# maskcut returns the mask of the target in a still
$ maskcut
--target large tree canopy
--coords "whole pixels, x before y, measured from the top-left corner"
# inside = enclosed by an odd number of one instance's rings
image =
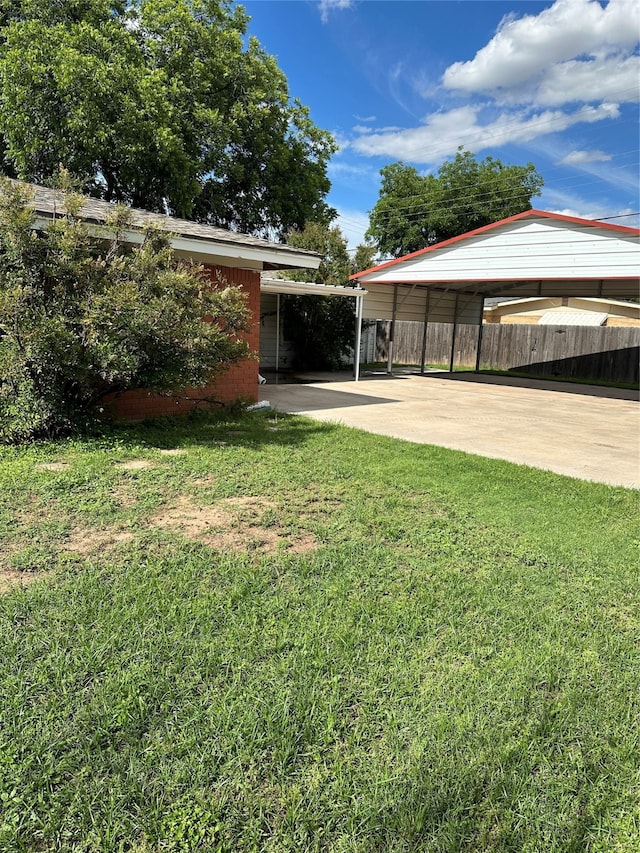
[[[399,257],[531,208],[531,198],[540,194],[543,181],[531,162],[525,166],[505,165],[499,160],[487,157],[479,163],[471,152],[459,151],[453,160],[444,163],[436,175],[421,176],[416,169],[401,162],[391,164],[381,169],[382,183],[378,200],[370,214],[370,224],[367,234],[376,241],[379,251],[384,255]]]
[[[337,147],[331,135],[312,124],[307,108],[290,98],[286,79],[273,57],[265,53],[254,38],[246,39],[248,17],[242,8],[220,0],[33,0],[0,0],[0,154],[8,175],[46,184],[62,165],[83,181],[83,190],[91,195],[247,232],[273,236],[291,228],[303,228],[307,220],[330,221],[333,213],[324,200],[330,187],[326,172],[327,162]]]

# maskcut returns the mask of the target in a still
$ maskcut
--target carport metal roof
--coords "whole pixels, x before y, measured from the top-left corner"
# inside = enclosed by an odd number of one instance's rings
[[[352,278],[365,286],[369,292],[364,305],[364,316],[368,318],[424,320],[427,312],[429,321],[475,323],[482,321],[478,306],[484,297],[578,296],[626,298],[639,296],[640,254],[640,230],[593,220],[586,220],[538,210],[530,210],[355,274]]]
[[[394,320],[420,321],[426,325],[430,322],[452,323],[455,327],[458,323],[478,325],[481,336],[484,297],[571,296],[632,298],[639,296],[640,254],[640,230],[594,220],[586,220],[538,210],[529,210],[516,215],[355,274],[350,278],[366,286],[368,293],[364,299],[363,316],[368,319],[387,319],[392,321],[389,348],[389,367],[391,371]]]
[[[362,297],[368,292],[359,286],[348,287],[327,285],[320,283],[310,283],[270,277],[261,275],[260,292],[279,294],[331,296],[333,295],[345,297]]]

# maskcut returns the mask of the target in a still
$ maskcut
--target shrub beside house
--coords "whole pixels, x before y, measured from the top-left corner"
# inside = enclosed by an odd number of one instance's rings
[[[146,228],[155,227],[167,233],[173,254],[178,259],[186,259],[202,265],[209,275],[212,287],[235,285],[245,293],[251,318],[246,338],[252,353],[258,353],[260,329],[260,277],[262,272],[303,268],[317,269],[322,258],[316,253],[248,235],[133,208],[123,235],[124,241],[134,245],[142,244]],[[154,394],[143,388],[129,390],[106,399],[109,410],[117,417],[134,419],[185,412],[214,400],[229,403],[239,399],[253,401],[258,397],[258,363],[256,358],[247,358],[229,367],[213,384],[196,388],[185,388],[183,392],[170,396]],[[43,230],[65,210],[65,193],[38,185],[26,185],[32,197],[30,204],[35,214],[34,226]],[[114,212],[114,205],[101,200],[85,198],[78,216],[97,234]]]

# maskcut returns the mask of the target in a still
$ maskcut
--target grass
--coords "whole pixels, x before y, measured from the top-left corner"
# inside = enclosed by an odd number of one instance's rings
[[[207,417],[123,428],[102,437],[3,450],[0,468],[0,522],[5,590],[0,599],[0,847],[1,851],[349,851],[493,851],[627,853],[640,850],[639,765],[640,678],[637,493],[293,417],[260,414],[233,419]]]

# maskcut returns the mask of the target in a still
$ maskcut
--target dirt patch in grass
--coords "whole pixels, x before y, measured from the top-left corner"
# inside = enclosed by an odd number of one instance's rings
[[[25,572],[8,568],[0,567],[0,594],[3,594],[17,587],[24,587],[36,580],[46,576],[50,573],[44,572],[37,573],[33,572]]]
[[[103,553],[112,549],[119,544],[133,540],[133,532],[107,528],[98,529],[75,527],[68,535],[62,544],[61,550],[78,554],[82,556],[89,556],[98,552]]]
[[[73,528],[62,538],[35,541],[26,534],[21,538],[5,545],[0,555],[0,594],[18,586],[25,586],[40,578],[49,576],[57,569],[61,562],[65,562],[70,558],[84,558],[97,555],[108,556],[118,545],[130,541],[135,537],[133,532],[111,528],[78,527]]]
[[[133,459],[122,463],[118,463],[116,467],[121,470],[142,470],[154,468],[155,466],[152,461],[145,459]]]
[[[52,462],[40,463],[36,465],[36,470],[58,472],[66,470],[69,468],[69,463],[62,461],[54,461]]]
[[[270,554],[282,549],[295,553],[304,553],[317,548],[317,541],[310,533],[297,531],[292,533],[277,523],[277,508],[274,502],[262,497],[247,496],[223,499],[214,504],[204,506],[196,504],[191,497],[183,495],[174,503],[165,507],[151,519],[151,523],[163,529],[176,531],[187,538],[199,541],[217,550],[228,550],[236,552],[254,552]]]

